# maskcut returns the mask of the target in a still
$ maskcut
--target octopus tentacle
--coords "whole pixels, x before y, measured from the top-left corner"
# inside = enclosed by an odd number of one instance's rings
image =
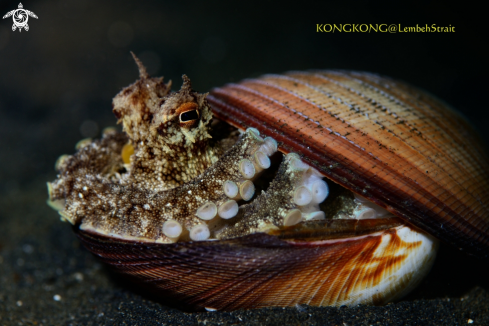
[[[240,213],[232,228],[226,228],[217,234],[219,239],[233,238],[258,232],[267,232],[271,230],[276,230],[282,227],[295,225],[303,221],[325,219],[325,214],[320,210],[319,205],[328,195],[328,187],[319,172],[302,161],[297,154],[291,153],[286,155],[269,187],[250,203],[240,207]]]
[[[250,128],[223,154],[224,143],[210,143],[210,124],[212,116],[204,94],[198,94],[191,89],[190,81],[185,75],[183,87],[177,93],[169,93],[169,84],[164,84],[162,78],[150,78],[139,63],[140,79],[120,92],[114,99],[114,112],[123,125],[124,133],[108,130],[101,141],[83,140],[77,145],[78,153],[73,156],[63,156],[56,165],[61,175],[55,182],[48,184],[51,206],[58,210],[62,218],[74,224],[80,224],[80,229],[118,238],[167,243],[192,240],[223,239],[295,225],[303,221],[324,219],[326,214],[319,209],[319,204],[328,196],[328,186],[318,171],[301,161],[298,155],[290,153],[285,157],[269,187],[248,204],[243,204],[255,196],[255,180],[272,165],[270,158],[277,150],[277,141],[267,136],[264,140],[257,129]]]
[[[214,231],[221,224],[220,219],[232,219],[238,212],[237,199],[251,199],[254,187],[252,181],[260,177],[256,170],[261,166],[254,158],[266,142],[253,129],[244,133],[240,140],[214,164],[202,174],[181,186],[163,191],[153,191],[130,184],[130,175],[114,172],[122,167],[123,161],[120,154],[127,140],[123,135],[118,133],[108,134],[101,140],[87,144],[74,156],[66,158],[57,166],[62,172],[62,177],[49,185],[51,202],[64,198],[66,208],[59,210],[62,216],[74,224],[81,223],[81,229],[121,238],[130,238],[144,241],[171,242],[179,240],[203,240],[214,237]],[[238,190],[231,200],[226,185],[235,185]]]

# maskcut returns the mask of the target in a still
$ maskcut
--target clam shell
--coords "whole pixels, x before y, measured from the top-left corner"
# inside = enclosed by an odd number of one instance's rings
[[[277,140],[283,153],[295,152],[302,154],[304,160],[322,172],[326,177],[357,193],[443,241],[479,257],[487,257],[489,253],[488,175],[489,167],[488,158],[479,139],[465,119],[445,104],[422,91],[400,82],[368,73],[337,71],[315,71],[311,72],[291,72],[285,75],[269,75],[214,89],[207,98],[217,117],[243,130],[249,127],[257,128],[260,132]]]
[[[430,237],[414,231],[396,218],[371,220],[338,220],[315,223],[313,229],[303,225],[278,231],[273,235],[258,233],[234,239],[218,241],[184,242],[164,244],[141,242],[111,238],[74,228],[77,234],[87,249],[119,272],[142,284],[162,297],[172,298],[184,303],[191,310],[228,310],[258,308],[270,306],[293,306],[297,304],[328,305],[383,304],[400,297],[417,285],[430,269],[435,257],[437,241]]]
[[[321,72],[292,72],[286,75],[269,75],[214,89],[208,97],[216,116],[240,129],[255,128],[264,136],[270,136],[278,141],[283,153],[301,153],[303,159],[333,181],[360,195],[356,200],[370,200],[398,216],[376,219],[311,221],[294,225],[261,229],[265,232],[216,241],[193,241],[170,243],[154,243],[142,238],[120,237],[75,225],[75,232],[89,250],[120,273],[142,284],[162,297],[181,302],[192,309],[222,310],[247,309],[271,306],[383,304],[401,297],[414,288],[428,272],[434,260],[438,243],[435,236],[482,258],[488,254],[488,160],[476,135],[465,120],[447,106],[421,91],[396,81],[366,73],[333,71]],[[62,204],[52,200],[53,207],[59,210]]]

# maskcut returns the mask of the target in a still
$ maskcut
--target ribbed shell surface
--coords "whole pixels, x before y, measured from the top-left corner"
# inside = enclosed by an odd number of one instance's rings
[[[328,178],[382,206],[405,220],[456,247],[481,257],[487,257],[489,253],[489,164],[485,150],[479,139],[465,119],[445,104],[422,91],[400,82],[368,73],[337,71],[319,71],[315,72],[291,72],[285,75],[269,75],[214,89],[208,97],[215,116],[241,129],[254,127],[264,134],[278,140],[281,151],[301,153],[306,161],[318,169]]]
[[[148,287],[162,298],[167,297],[185,304],[188,308],[200,310],[207,309],[228,310],[259,308],[271,306],[293,306],[299,304],[307,304],[317,306],[331,305],[384,304],[402,296],[416,286],[429,270],[434,260],[437,244],[420,233],[413,232],[396,218],[372,220],[349,220],[325,221],[321,228],[321,238],[329,239],[320,241],[301,240],[287,241],[288,235],[294,237],[302,233],[290,230],[274,236],[260,233],[222,241],[182,242],[171,244],[146,243],[112,238],[75,229],[86,248],[117,271]]]

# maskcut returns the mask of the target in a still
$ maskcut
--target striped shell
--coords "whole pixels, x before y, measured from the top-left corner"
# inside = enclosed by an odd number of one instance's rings
[[[420,90],[391,79],[367,73],[338,71],[320,71],[316,72],[292,72],[285,75],[269,75],[214,89],[208,99],[216,116],[238,128],[254,127],[279,141],[281,151],[301,153],[307,162],[319,170],[328,178],[380,205],[396,215],[445,242],[479,257],[487,257],[489,253],[489,167],[487,155],[479,139],[464,118],[440,101]]]
[[[348,219],[324,222],[323,229],[337,230],[332,234],[322,234],[322,241],[292,241],[297,235],[297,230],[290,230],[276,236],[259,233],[229,240],[167,244],[142,243],[105,237],[76,230],[85,247],[119,272],[128,275],[147,286],[161,298],[175,305],[174,299],[183,303],[182,308],[196,310],[228,310],[258,308],[273,306],[293,306],[300,304],[319,306],[333,306],[367,304],[381,305],[401,297],[412,290],[429,271],[434,261],[437,243],[410,229],[395,218],[353,221]]]
[[[398,217],[356,220],[349,219],[315,221],[218,241],[191,241],[171,243],[157,243],[129,237],[112,237],[110,233],[98,233],[79,228],[73,217],[63,216],[75,225],[75,232],[89,250],[118,271],[143,284],[164,298],[175,299],[191,309],[225,310],[257,308],[269,306],[293,306],[297,304],[328,305],[382,304],[400,298],[418,284],[433,264],[438,244],[435,237],[475,255],[485,257],[488,253],[488,161],[479,140],[466,121],[444,104],[423,92],[399,82],[367,73],[330,71],[326,72],[293,72],[286,75],[269,75],[214,89],[207,98],[216,117],[242,130],[257,128],[262,136],[274,137],[283,153],[299,153],[305,161],[333,181],[383,207]],[[114,137],[118,153],[127,140],[126,135],[109,136],[93,146],[92,150]],[[144,70],[139,85],[147,85]],[[64,207],[57,208],[62,216]]]

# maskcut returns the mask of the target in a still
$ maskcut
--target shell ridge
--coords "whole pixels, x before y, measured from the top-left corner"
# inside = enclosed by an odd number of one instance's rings
[[[454,164],[472,173],[477,172],[477,173],[486,172],[482,167],[481,159],[484,160],[478,153],[470,153],[477,158],[477,164],[475,167],[470,164],[473,160],[468,156],[466,151],[467,147],[465,143],[458,137],[456,133],[450,132],[455,128],[450,128],[441,117],[440,113],[431,108],[426,104],[420,102],[418,106],[421,110],[419,113],[423,115],[418,117],[413,105],[405,101],[398,100],[390,94],[383,90],[366,83],[362,80],[354,78],[350,78],[360,86],[370,89],[391,101],[395,100],[396,104],[416,117],[416,121],[421,122],[425,119],[429,119],[438,125],[438,129],[433,128],[430,124],[424,124],[423,127],[428,130],[428,133],[438,133],[447,140],[443,142],[434,142],[432,138],[424,136],[427,132],[426,130],[420,136],[432,146],[452,155],[444,155],[444,158],[449,160]],[[403,120],[403,124],[412,128],[417,128],[410,121],[409,116],[398,116]],[[461,162],[458,162],[452,157],[454,152],[460,155],[465,159]],[[367,96],[360,91],[347,85],[344,85],[362,96]],[[448,142],[457,144],[454,146],[448,146]],[[348,77],[348,75],[342,74],[341,77]],[[426,156],[432,160],[434,160],[431,156]],[[422,110],[423,105],[428,107]],[[458,149],[458,152],[453,151],[453,149]],[[441,164],[439,159],[436,164]],[[462,177],[466,174],[461,173]]]
[[[273,137],[279,137],[277,136],[273,135],[275,136]],[[324,169],[322,169],[323,171],[324,173]],[[290,150],[293,151],[295,150]],[[241,104],[243,104],[242,102]],[[336,179],[337,179],[337,178],[336,177]]]
[[[405,95],[401,97],[401,92],[396,90],[399,89],[411,96],[413,99],[416,98],[418,103],[423,106],[426,105],[433,111],[427,111],[430,112],[436,113],[438,117],[446,116],[447,112],[449,115],[449,121],[455,125],[460,126],[464,132],[468,131],[472,137],[478,138],[478,135],[474,131],[467,119],[456,110],[439,99],[432,95],[427,93],[421,89],[418,89],[404,82],[387,77],[364,72],[352,71],[351,72],[345,71],[344,74],[348,76],[355,76],[355,78],[364,81],[368,86],[370,82],[374,84],[380,89],[387,93],[400,98],[406,97]],[[444,121],[437,121],[440,123],[444,123]],[[427,101],[424,104],[422,100]]]
[[[248,235],[243,243],[245,247],[255,244],[259,246],[272,245],[272,251],[261,257],[258,265],[244,265],[244,259],[239,262],[242,266],[229,271],[233,273],[224,280],[221,274],[213,274],[215,260],[206,260],[210,267],[201,269],[200,281],[195,282],[195,276],[186,272],[192,265],[201,266],[198,260],[202,253],[208,253],[207,247],[198,247],[203,243],[170,244],[163,247],[153,244],[140,244],[140,246],[151,249],[145,256],[138,259],[151,259],[155,264],[149,271],[142,266],[131,266],[129,274],[139,278],[146,277],[153,278],[146,284],[153,284],[183,298],[185,302],[202,307],[211,307],[225,310],[266,306],[273,296],[279,294],[276,305],[288,305],[300,302],[301,298],[315,298],[311,302],[317,302],[317,293],[325,294],[320,300],[324,303],[339,305],[344,303],[352,305],[352,302],[326,300],[328,293],[336,293],[341,296],[342,291],[330,287],[324,292],[326,284],[332,284],[350,264],[344,260],[343,249],[353,245],[343,243],[318,247],[314,252],[305,248],[292,245],[265,234]],[[94,253],[100,250],[100,258],[112,265],[119,260],[124,260],[127,254],[137,251],[129,241],[117,240],[110,252],[106,251],[104,236],[88,233],[77,229],[77,234],[85,245],[89,246]],[[220,257],[219,260],[226,260],[232,257],[239,259],[246,257],[245,253],[232,251],[234,244],[241,246],[241,239],[233,239],[213,248],[210,257]],[[303,263],[298,261],[296,257],[303,257],[317,267],[312,270],[304,269]],[[245,282],[253,276],[246,275],[246,270],[252,270],[260,276],[259,281]],[[295,282],[302,279],[310,281],[306,290],[300,290]],[[353,250],[358,257],[366,256],[361,249],[363,245],[357,244]],[[287,283],[275,285],[268,282],[277,275]],[[278,261],[278,265],[270,270],[268,261]],[[243,283],[240,287],[235,278],[237,274],[242,276],[237,278]],[[166,266],[167,270],[156,269],[156,266]],[[262,293],[262,295],[249,296],[249,293]],[[219,298],[223,298],[221,305],[217,305]],[[287,252],[283,251],[290,247],[294,250]],[[367,238],[362,243],[372,243]],[[319,257],[329,257],[324,261]],[[212,284],[218,280],[222,284]],[[188,291],[193,294],[188,298]],[[323,278],[324,282],[317,282]],[[174,266],[180,270],[175,270]]]
[[[268,265],[269,261],[275,261],[277,257],[281,259],[285,259],[282,257],[278,257],[284,254],[282,250],[267,254],[266,258],[260,257],[260,262],[257,267],[254,265],[242,270],[235,275],[231,281],[225,282],[214,287],[212,292],[198,298],[198,301],[205,301],[204,305],[216,306],[215,303],[220,301],[224,297],[229,296],[229,293],[235,293],[233,300],[224,299],[229,303],[223,305],[219,305],[219,309],[237,309],[244,306],[253,307],[255,302],[261,302],[260,296],[249,294],[260,293],[268,293],[265,291],[260,291],[259,288],[269,286],[268,279],[273,277],[275,273],[280,273],[279,269],[273,270],[271,275],[269,274],[268,278],[264,278],[260,272]],[[197,303],[197,301],[189,301],[189,303]],[[253,269],[256,271],[249,271]],[[207,298],[209,300],[203,300]]]
[[[358,247],[363,248],[365,243],[372,243],[371,241],[378,237],[367,237],[360,243],[351,243],[347,254],[350,258],[348,263],[341,266],[341,268],[333,271],[333,277],[328,283],[336,285],[330,287],[324,295],[320,305],[331,305],[336,302],[335,306],[343,304],[342,297],[343,299],[343,291],[345,287],[349,287],[348,281],[352,276],[353,271],[351,266],[360,260],[363,255],[365,257],[369,255],[364,255],[363,249],[358,249]],[[373,246],[377,246],[374,243]]]
[[[480,198],[477,193],[483,185],[480,184],[481,182],[474,184],[473,180],[469,178],[471,174],[475,172],[474,169],[469,169],[465,163],[460,166],[452,156],[442,153],[444,159],[452,163],[452,167],[448,164],[443,164],[444,160],[439,159],[435,160],[434,157],[436,157],[440,151],[446,150],[445,148],[441,148],[434,143],[431,139],[422,135],[423,140],[429,144],[433,151],[430,153],[420,152],[423,156],[437,166],[443,171],[448,174],[448,177],[456,183],[460,185],[461,188],[466,189],[473,196],[474,200],[478,200]],[[337,85],[346,89],[350,90],[360,96],[365,97],[367,96],[359,91],[359,90],[352,88],[326,76],[318,75],[319,78],[332,81]],[[405,139],[400,137],[398,132],[393,132],[394,135],[405,143]],[[420,151],[413,144],[407,143],[412,149],[418,152]],[[484,187],[482,191],[483,195],[489,191],[489,187]],[[465,152],[461,151],[462,155],[466,158]],[[483,203],[483,207],[487,210],[487,205]],[[415,144],[421,145],[424,143],[418,142]],[[410,124],[406,122],[405,125],[407,126]],[[475,171],[480,172],[481,168]],[[370,85],[366,85],[369,87],[374,87]],[[407,107],[407,104],[402,106]],[[397,101],[401,104],[403,102]],[[462,171],[458,172],[460,168]],[[455,173],[452,169],[455,169]],[[489,197],[488,195],[483,197]],[[488,189],[487,191],[483,190]]]
[[[477,158],[479,169],[478,171],[486,171],[483,167],[488,160],[487,153],[477,143],[469,145],[476,145],[473,150],[466,142],[464,136],[460,131],[464,132],[469,131],[470,136],[478,138],[463,116],[451,108],[450,114],[452,118],[447,120],[443,118],[446,112],[436,108],[439,103],[430,103],[430,97],[426,95],[422,90],[415,89],[401,82],[398,82],[388,79],[396,87],[390,87],[387,89],[378,82],[368,79],[368,81],[376,83],[377,87],[366,82],[362,79],[357,79],[369,88],[377,89],[390,98],[394,96],[391,94],[400,95],[396,88],[402,88],[411,94],[409,97],[404,96],[404,100],[398,101],[414,108],[418,108],[421,112],[440,128],[443,133],[447,135],[449,140],[456,142],[463,155],[466,152]],[[427,99],[424,101],[419,100],[415,103],[412,97],[415,95],[411,93],[415,90]],[[359,73],[353,73],[351,74],[361,78],[363,75]],[[467,163],[471,163],[473,159],[468,158]],[[451,123],[455,128],[450,127]]]
[[[409,143],[406,145],[413,150],[413,153],[418,153],[422,157],[433,163],[432,168],[426,168],[423,166],[418,166],[418,170],[423,174],[423,170],[427,169],[431,170],[431,173],[437,175],[436,171],[433,171],[433,167],[438,168],[445,172],[446,168],[446,165],[440,166],[440,160],[434,161],[431,156],[435,155],[432,152],[429,156],[429,153],[420,152],[414,145]],[[470,190],[471,186],[470,184],[468,187],[466,183],[471,181],[470,179],[464,178],[464,175],[470,175],[467,173],[463,173],[455,172],[458,176],[449,177],[453,182],[460,185],[459,192],[461,192],[465,189]],[[399,144],[406,144],[405,139],[400,138],[398,134],[394,132],[391,133],[399,139]],[[321,93],[325,92],[323,90],[306,83],[303,84]],[[347,89],[348,91],[349,87],[338,82],[332,81],[336,84]],[[474,194],[473,190],[468,192],[473,195],[473,200],[477,199],[476,195]],[[435,180],[439,185],[444,186],[444,185],[440,183],[441,177]],[[344,101],[342,101],[344,104],[349,105],[350,109],[353,106]],[[291,79],[298,83],[302,80],[298,79]],[[456,191],[454,194],[452,191],[452,196],[458,197]],[[375,121],[378,125],[383,126],[381,122]],[[464,184],[459,183],[461,178],[464,182]],[[325,93],[328,97],[332,93]],[[422,143],[418,142],[416,143],[422,146]],[[328,77],[324,77],[324,79],[328,79]],[[378,137],[378,138],[380,142],[380,137]],[[453,170],[451,174],[454,174]],[[450,172],[447,173],[450,175]],[[387,131],[391,132],[390,130]]]
[[[375,259],[373,259],[374,253],[377,252],[382,242],[383,238],[386,234],[382,234],[377,237],[378,240],[375,245],[370,248],[367,252],[362,252],[362,256],[360,256],[360,260],[358,263],[361,268],[353,268],[357,275],[355,276],[353,284],[348,287],[349,291],[353,291],[358,288],[364,284],[367,289],[373,287],[379,283],[373,276],[370,270],[375,270],[379,268],[377,263]],[[358,301],[358,298],[354,298],[355,301]]]
[[[472,218],[471,215],[466,211],[464,212],[455,212],[458,214],[465,214],[466,222],[465,226],[469,225],[476,217],[473,216],[478,216],[480,215],[475,215],[473,210]],[[423,169],[421,165],[419,171],[420,172],[420,176],[426,180],[432,180],[431,178],[427,178],[422,172]],[[289,80],[293,80],[294,83],[299,84],[297,83],[301,83],[305,84],[300,80],[294,79],[289,77]],[[466,188],[460,187],[457,193],[461,193]],[[457,197],[455,192],[452,197],[457,200],[459,201],[462,199],[458,198]],[[272,87],[269,85],[273,82],[270,80],[266,80],[268,81],[267,86]],[[441,190],[443,188],[445,192],[447,189],[443,187],[437,187]],[[296,93],[291,90],[287,90],[288,93]],[[472,196],[473,200],[477,200],[477,196]],[[470,206],[466,204],[465,207],[470,207]],[[282,78],[280,75],[280,79],[285,79],[287,78]],[[397,171],[394,171],[394,175],[395,173]],[[438,183],[439,185],[439,181],[437,181]],[[442,194],[438,194],[438,196],[440,195]],[[436,206],[432,207],[435,208]]]
[[[280,107],[281,107],[287,110],[291,111],[305,119],[307,119],[313,123],[317,125],[320,125],[320,123],[303,114],[302,112],[295,110],[274,99],[273,98],[260,93],[257,91],[251,88],[241,85],[236,85],[229,88],[234,89],[238,89],[264,99],[273,103]],[[273,86],[271,85],[263,82],[258,80],[253,82],[258,83],[262,83],[267,85],[268,86]],[[278,87],[275,88],[279,89],[285,91],[285,90]],[[305,102],[309,102],[308,100],[304,99]]]
[[[395,194],[391,200],[386,200],[384,204],[376,200],[376,198],[382,198],[382,194],[392,191],[392,187],[388,187],[383,191],[379,193],[380,188],[374,189],[368,189],[368,193],[363,193],[363,195],[384,207],[388,207],[391,211],[419,226],[424,228],[437,235],[447,234],[446,230],[454,230],[459,229],[457,233],[463,232],[456,241],[453,237],[448,242],[453,243],[458,242],[459,246],[463,243],[469,244],[474,243],[473,248],[477,251],[475,243],[479,243],[484,246],[487,246],[487,225],[482,229],[476,230],[479,225],[479,223],[483,225],[488,223],[476,221],[478,226],[474,223],[475,216],[479,216],[481,209],[474,209],[473,213],[477,213],[471,220],[468,213],[464,219],[468,217],[468,221],[458,218],[453,218],[458,215],[454,210],[461,204],[450,205],[445,205],[439,200],[432,196],[426,196],[426,194],[417,190],[419,200],[429,205],[431,211],[425,211],[422,205],[414,201],[406,201],[401,193],[397,191],[398,197]],[[355,181],[355,185],[349,184],[344,178],[350,174],[345,171],[341,172],[337,168],[344,169],[341,165],[337,165],[334,161],[325,166],[323,161],[327,161],[326,157],[340,162],[332,156],[323,154],[319,156],[297,142],[293,144],[287,141],[282,137],[278,139],[278,133],[275,133],[273,136],[283,143],[282,148],[290,152],[299,152],[303,154],[311,155],[308,161],[313,165],[317,166],[322,172],[348,188],[355,190],[356,188],[359,194],[367,184]],[[236,98],[230,93],[228,94],[226,88],[219,90],[220,96],[218,96],[231,106],[237,105],[246,111],[250,103],[244,104],[247,94],[240,95]],[[416,189],[420,189],[421,181],[416,178],[407,181]],[[445,229],[444,233],[438,233],[440,223],[445,225]],[[271,129],[263,132],[272,135],[270,132],[279,126],[271,124]],[[374,175],[372,175],[367,172],[366,176],[375,180],[379,179]],[[470,238],[472,233],[479,235],[477,239]],[[269,121],[264,117],[260,116],[261,121]],[[258,118],[255,127],[260,128],[259,122]],[[315,160],[316,160],[324,165],[314,164]],[[397,182],[398,185],[404,178],[401,177]],[[267,87],[272,87],[271,83],[267,83]],[[431,216],[435,220],[430,220],[427,216]],[[219,117],[219,106],[216,110]],[[326,168],[331,165],[334,169]],[[443,236],[446,242],[448,237]],[[382,167],[383,170],[390,167]],[[375,162],[372,166],[378,165]],[[247,81],[248,86],[251,81]],[[345,177],[340,177],[342,173]],[[358,180],[356,176],[353,180]],[[318,150],[323,149],[319,146]],[[480,198],[475,198],[480,201]],[[382,187],[386,186],[376,185]]]
[[[280,79],[288,80],[297,84],[302,84],[305,86],[313,89],[320,93],[324,93],[321,90],[301,80],[294,78],[286,76],[285,77],[281,76],[277,77]],[[424,170],[423,166],[419,166],[418,169],[420,175],[424,180],[425,183],[429,180],[433,180],[431,178],[427,176],[422,173],[422,170]],[[293,94],[299,98],[303,98],[304,97],[291,90],[286,89],[285,92],[289,94]],[[278,89],[279,86],[274,85],[271,80],[268,80],[268,83],[266,83],[267,88],[268,87],[273,87]],[[392,170],[393,174],[396,175],[398,171]],[[420,158],[424,158],[424,155],[419,154]],[[437,187],[437,189],[446,189],[443,187]],[[258,95],[264,97],[265,95],[259,93]],[[317,104],[312,104],[311,102],[311,105],[317,106]],[[349,105],[343,101],[341,102],[345,104],[346,104]],[[441,195],[435,193],[435,195]],[[413,152],[417,153],[417,151]],[[438,184],[440,185],[438,180]],[[432,192],[435,190],[431,190]],[[458,200],[460,200],[459,197]],[[372,139],[375,140],[377,139]],[[460,188],[459,191],[460,193]],[[452,196],[454,195],[453,193]]]
[[[337,301],[344,301],[348,298],[348,294],[353,291],[357,286],[358,282],[363,282],[367,281],[370,283],[369,286],[372,286],[375,281],[373,278],[369,277],[368,269],[374,269],[378,268],[370,265],[376,261],[372,261],[373,254],[377,249],[381,242],[383,235],[380,235],[370,240],[376,240],[374,245],[370,247],[365,251],[361,251],[356,258],[355,264],[352,263],[352,268],[340,291],[338,292],[338,296]]]

